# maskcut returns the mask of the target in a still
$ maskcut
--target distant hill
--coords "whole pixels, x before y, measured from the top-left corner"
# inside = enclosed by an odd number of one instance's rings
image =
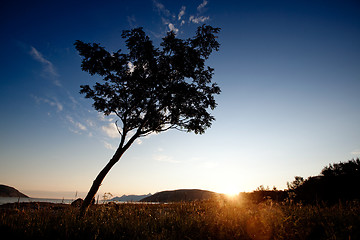
[[[129,202],[137,202],[147,197],[149,197],[153,194],[148,193],[150,194],[142,195],[124,195],[120,197],[115,197],[111,199],[110,200],[110,201],[114,201]]]
[[[28,196],[20,192],[14,188],[9,186],[3,185],[0,184],[0,197],[18,197],[29,198]]]
[[[143,202],[172,202],[191,201],[202,200],[206,200],[218,197],[220,196],[220,194],[213,192],[204,190],[192,189],[183,189],[179,190],[165,191],[159,192],[151,196],[145,198],[140,201]]]

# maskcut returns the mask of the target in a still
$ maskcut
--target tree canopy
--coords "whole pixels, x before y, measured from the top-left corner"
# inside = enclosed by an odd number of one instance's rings
[[[323,168],[320,175],[310,177],[304,180],[302,177],[295,177],[295,179],[292,183],[288,184],[288,190],[295,193],[295,200],[302,201],[305,203],[313,203],[319,201],[323,201],[329,203],[336,203],[341,200],[346,201],[360,199],[360,187],[358,183],[360,180],[360,160],[358,157],[357,159],[353,159],[346,162],[335,163]]]
[[[85,94],[85,97],[93,99],[93,107],[106,115],[113,113],[117,115],[123,124],[119,131],[123,139],[130,131],[135,130],[137,138],[154,132],[158,133],[170,129],[178,129],[202,134],[210,126],[214,118],[207,110],[216,108],[214,95],[220,93],[220,89],[216,83],[211,83],[214,69],[204,64],[206,60],[214,50],[218,52],[219,46],[216,35],[220,29],[204,25],[197,29],[195,37],[184,40],[177,38],[174,32],[170,32],[164,37],[160,48],[155,48],[152,42],[141,28],[136,28],[129,31],[123,31],[122,38],[126,39],[127,52],[123,54],[121,50],[111,53],[99,44],[84,43],[78,40],[75,45],[83,59],[81,68],[91,74],[103,77],[104,83],[97,83],[92,87],[82,84],[80,93]]]
[[[339,176],[346,175],[350,176],[351,175],[355,175],[360,176],[360,160],[358,157],[355,161],[355,159],[350,160],[347,162],[343,162],[331,164],[329,164],[329,166],[323,168],[322,172],[321,170],[321,175],[326,176]]]

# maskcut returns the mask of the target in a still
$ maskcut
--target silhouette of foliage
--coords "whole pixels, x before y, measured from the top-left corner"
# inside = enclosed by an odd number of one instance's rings
[[[279,190],[275,189],[271,190],[266,190],[265,188],[261,189],[262,188],[257,188],[255,191],[251,192],[243,192],[239,194],[242,200],[247,199],[245,200],[249,200],[254,203],[259,203],[264,202],[269,200],[273,201],[280,202],[284,201],[288,196],[287,191]]]
[[[294,190],[301,186],[304,182],[304,178],[300,176],[295,176],[295,180],[294,181],[290,183],[288,181],[287,186],[289,190]]]
[[[322,175],[326,177],[331,176],[351,175],[360,175],[360,160],[358,157],[355,161],[355,159],[349,160],[350,161],[344,163],[342,162],[333,164],[329,164],[329,166],[324,168],[321,172]]]
[[[98,75],[103,78],[103,83],[97,83],[92,87],[82,84],[80,93],[93,100],[93,106],[97,111],[102,112],[106,115],[114,114],[119,118],[121,125],[117,125],[120,136],[120,144],[114,156],[97,177],[85,200],[83,209],[87,207],[91,200],[95,195],[105,175],[137,138],[171,129],[177,129],[202,135],[215,119],[209,112],[217,106],[214,96],[220,93],[220,89],[217,84],[212,82],[213,68],[206,66],[205,62],[213,51],[218,51],[220,45],[217,41],[217,35],[221,29],[206,25],[198,27],[195,37],[183,40],[176,37],[175,32],[169,32],[163,39],[159,48],[155,48],[152,42],[141,28],[136,28],[122,33],[128,52],[124,54],[121,50],[111,53],[99,44],[85,43],[79,40],[75,42],[75,46],[79,53],[83,57],[81,66],[82,70],[87,72],[91,75]]]
[[[301,181],[302,177],[295,177],[295,181],[288,186],[289,191],[295,192],[295,200],[304,202],[305,203],[310,203],[323,202],[331,204],[337,203],[339,201],[360,200],[360,187],[358,183],[360,182],[360,159],[354,159],[343,163],[343,162],[331,164],[323,169],[320,175],[308,178],[308,179]]]

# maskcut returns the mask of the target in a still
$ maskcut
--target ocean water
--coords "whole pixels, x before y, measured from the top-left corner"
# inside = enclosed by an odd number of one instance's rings
[[[26,202],[42,202],[59,203],[70,204],[71,202],[75,200],[76,199],[55,199],[37,198],[27,198],[9,197],[0,197],[0,205],[8,203]]]
[[[40,202],[59,203],[70,204],[76,199],[57,199],[37,198],[27,198],[7,197],[0,197],[0,205],[8,203],[27,202]],[[100,204],[102,204],[110,202],[121,203],[143,204],[145,203],[148,204],[160,204],[156,202],[127,202],[121,201],[105,200],[99,200],[95,203]]]

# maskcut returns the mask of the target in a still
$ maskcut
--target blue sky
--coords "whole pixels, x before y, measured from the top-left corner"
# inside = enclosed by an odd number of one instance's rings
[[[89,101],[79,94],[80,85],[94,83],[97,79],[80,70],[81,60],[73,45],[76,40],[100,43],[110,51],[125,50],[121,31],[141,26],[157,46],[167,31],[174,30],[180,38],[191,37],[199,25],[205,23],[222,29],[220,35],[221,50],[210,57],[208,64],[215,69],[214,81],[220,85],[222,92],[217,98],[218,106],[213,113],[216,119],[212,127],[203,135],[171,131],[141,139],[134,144],[106,177],[99,192],[110,192],[114,195],[154,193],[159,191],[182,188],[200,188],[219,192],[252,191],[261,185],[285,189],[287,181],[292,181],[295,176],[307,177],[319,174],[322,168],[330,163],[349,160],[360,156],[360,4],[356,1],[225,1],[206,0],[177,1],[151,0],[135,1],[7,1],[0,10],[1,41],[0,96],[0,183],[13,186],[34,197],[72,197],[85,194],[96,176],[111,157],[118,142],[113,116],[105,117],[93,110]]]

